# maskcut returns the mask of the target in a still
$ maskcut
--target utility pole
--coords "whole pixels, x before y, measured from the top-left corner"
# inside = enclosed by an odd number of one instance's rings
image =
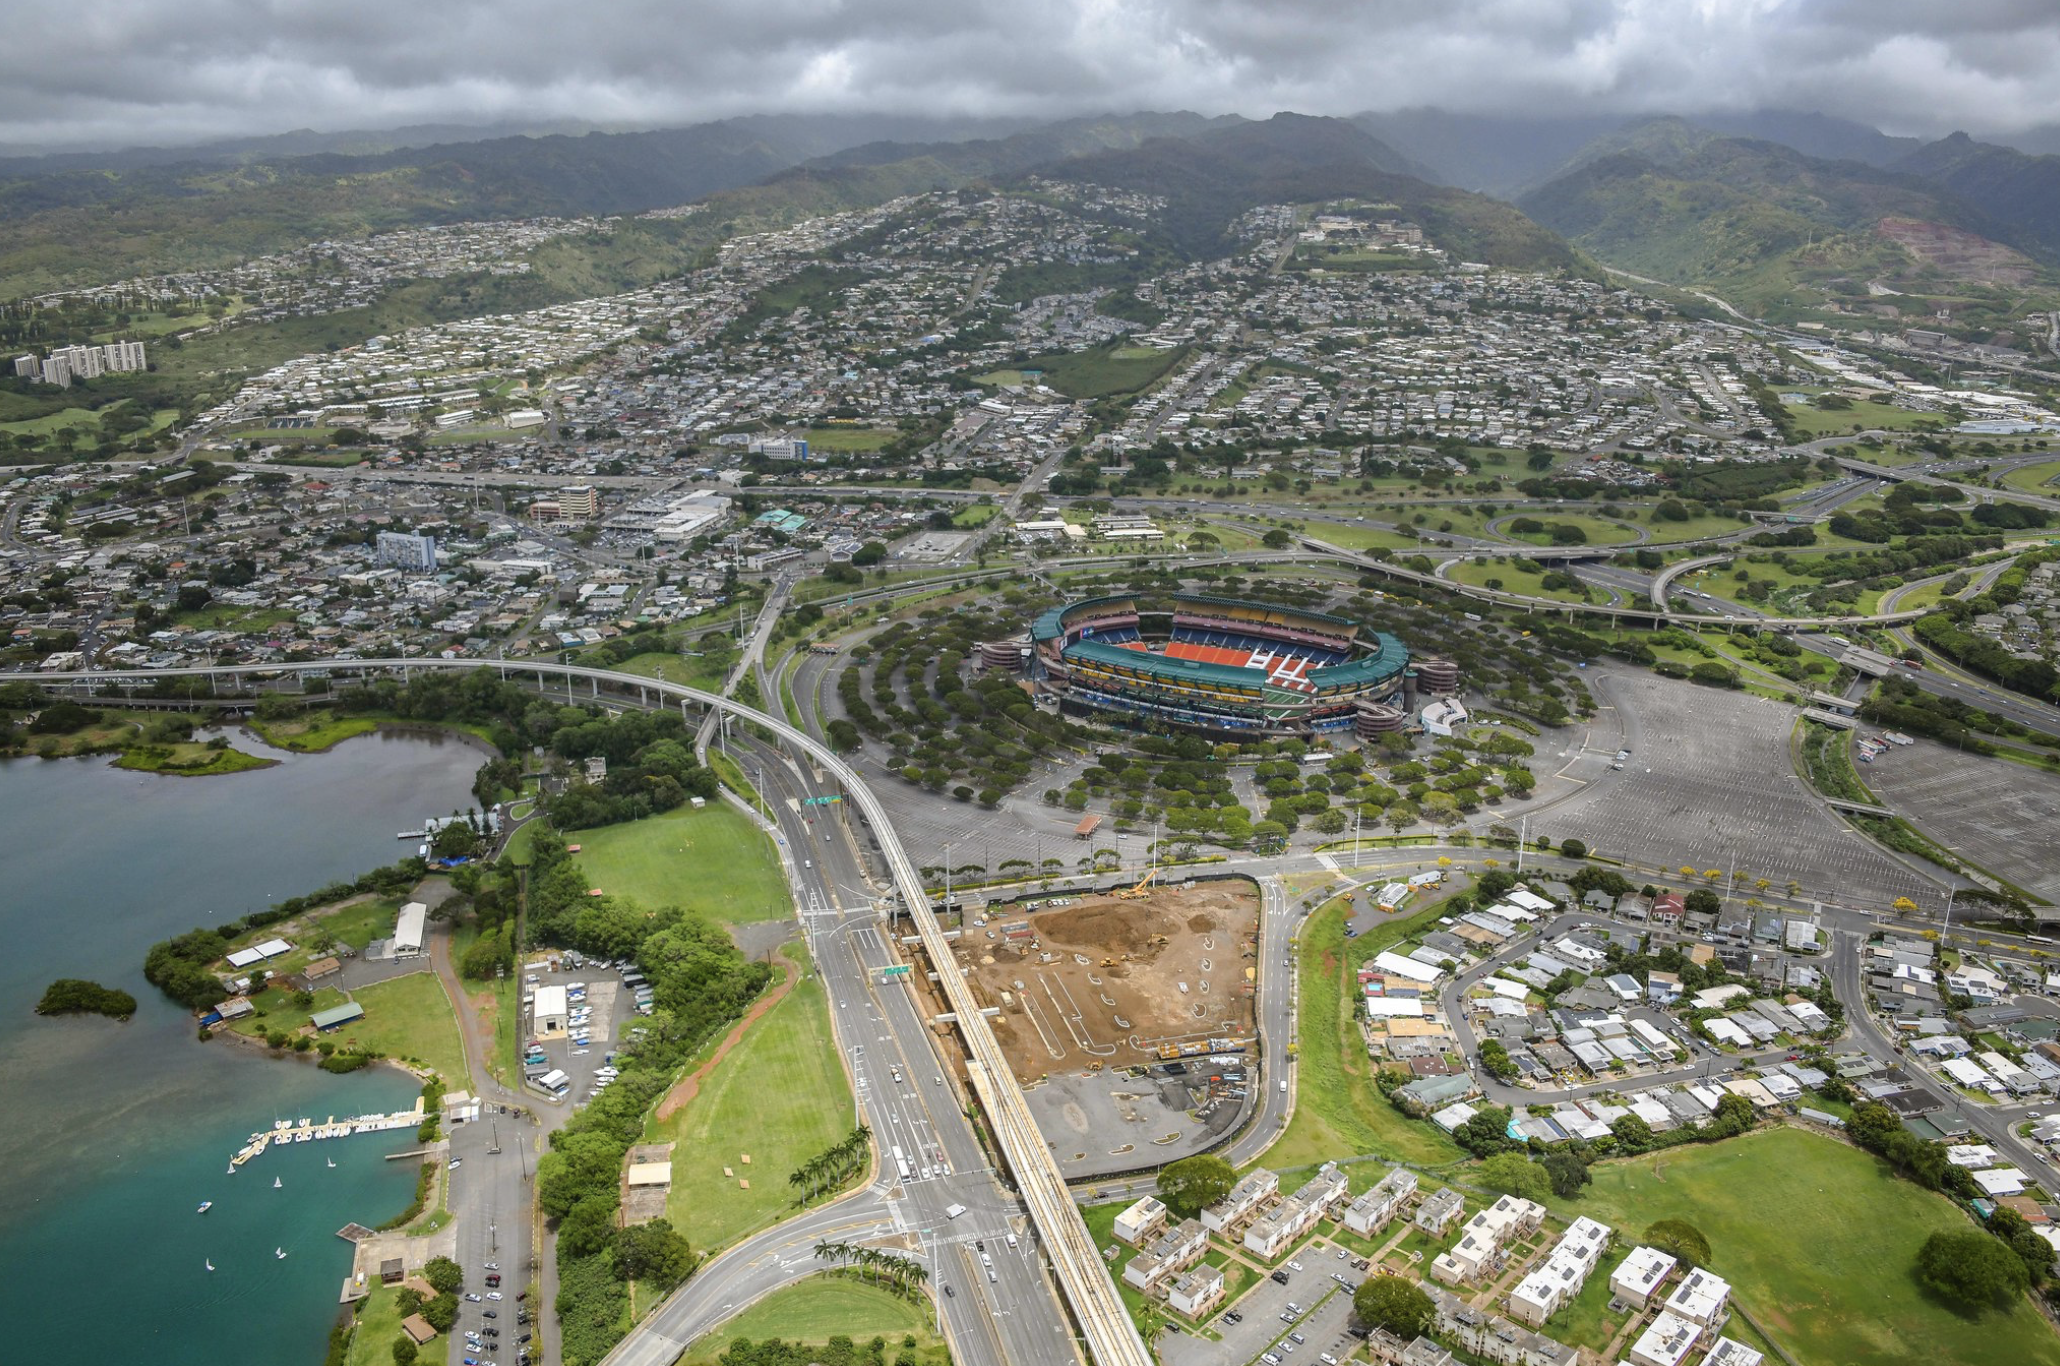
[[[1521,876],[1528,844],[1528,815],[1526,814],[1520,822],[1520,833],[1516,873]]]

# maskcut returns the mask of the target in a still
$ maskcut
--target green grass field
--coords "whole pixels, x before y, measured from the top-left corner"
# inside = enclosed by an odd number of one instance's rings
[[[571,833],[569,840],[582,846],[577,860],[594,888],[652,907],[673,905],[701,913],[725,925],[784,919],[792,914],[792,899],[775,860],[771,845],[746,817],[718,800],[697,811],[687,805],[645,820]]]
[[[270,766],[278,761],[257,757],[233,748],[213,749],[203,742],[177,742],[169,744],[137,746],[124,752],[116,762],[116,766],[128,770],[190,777],[226,775]]]
[[[1036,358],[1028,368],[1042,370],[1042,383],[1072,398],[1086,400],[1133,393],[1144,389],[1174,368],[1186,356],[1188,347],[1165,350],[1109,345],[1078,352],[1052,354]]]
[[[401,1316],[397,1303],[398,1287],[382,1287],[373,1290],[358,1307],[357,1325],[351,1336],[346,1366],[393,1366],[392,1346],[401,1335]],[[427,1350],[433,1357],[433,1346]]]
[[[425,970],[355,989],[351,997],[365,1008],[366,1017],[327,1035],[341,1046],[356,1042],[397,1059],[415,1058],[433,1068],[453,1091],[471,1089],[454,1009],[435,973]]]
[[[1856,400],[1846,409],[1822,409],[1812,404],[1784,404],[1797,429],[1808,438],[1872,429],[1891,430],[1906,430],[1924,423],[1942,424],[1946,421],[1937,414],[1922,413],[1866,400]]]
[[[319,752],[330,748],[346,739],[375,730],[377,723],[360,716],[339,717],[331,711],[323,709],[307,712],[290,720],[278,721],[254,719],[246,724],[267,743],[276,747],[301,752]]]
[[[1000,513],[1000,507],[995,503],[979,503],[961,507],[954,514],[952,520],[954,527],[961,529],[973,529],[984,525]]]
[[[2026,466],[2010,470],[2002,475],[2001,481],[2005,487],[2035,494],[2052,494],[2055,480],[2060,478],[2060,459]]]
[[[619,671],[710,691],[719,691],[726,679],[727,667],[708,657],[679,655],[667,652],[652,652],[636,655],[612,667]],[[734,659],[734,654],[724,654],[722,660]]]
[[[1365,551],[1374,549],[1413,550],[1420,545],[1418,538],[1410,534],[1370,525],[1319,522],[1311,524],[1306,534],[1311,538],[1348,549]]]
[[[1586,534],[1586,545],[1600,546],[1626,544],[1636,539],[1638,530],[1622,522],[1584,513],[1565,513],[1554,509],[1541,507],[1535,511],[1525,512],[1523,516],[1543,523],[1547,529],[1541,532],[1520,534],[1509,531],[1507,522],[1502,524],[1500,533],[1520,542],[1542,546],[1553,546],[1551,528],[1561,524],[1577,526]]]
[[[1513,563],[1496,561],[1467,561],[1454,564],[1447,576],[1451,581],[1557,601],[1580,602],[1605,600],[1605,595],[1589,592],[1582,588],[1545,588],[1542,583],[1546,575],[1557,571],[1546,569],[1535,571],[1520,568]]]
[[[672,1182],[667,1215],[698,1251],[717,1249],[795,1209],[788,1174],[841,1139],[855,1123],[850,1090],[831,1031],[825,995],[819,979],[804,980],[754,1024],[734,1050],[718,1064],[689,1105],[648,1128],[647,1141],[675,1141]]]
[[[869,452],[881,449],[896,439],[898,432],[860,426],[812,427],[802,435],[813,450],[832,452]]]
[[[1345,906],[1334,901],[1311,916],[1300,933],[1297,966],[1301,1015],[1298,1030],[1296,1110],[1288,1126],[1262,1159],[1269,1167],[1282,1168],[1313,1164],[1350,1155],[1377,1154],[1421,1165],[1438,1165],[1463,1157],[1461,1150],[1433,1125],[1408,1119],[1379,1094],[1349,1003],[1355,965],[1435,920],[1432,901],[1409,915],[1395,917],[1353,941],[1344,939]]]
[[[829,1275],[811,1278],[773,1292],[689,1347],[677,1366],[712,1366],[736,1338],[757,1342],[771,1338],[817,1346],[838,1335],[849,1337],[862,1347],[876,1337],[886,1339],[888,1361],[899,1361],[910,1354],[920,1366],[942,1366],[950,1359],[931,1327],[933,1319],[926,1301],[911,1302],[856,1279]],[[909,1335],[917,1341],[912,1353],[901,1344]]]
[[[1958,1366],[2004,1366],[2060,1360],[2060,1341],[2028,1305],[1969,1319],[1932,1300],[1914,1281],[1915,1252],[1931,1232],[1968,1227],[1947,1201],[1891,1174],[1872,1156],[1801,1130],[1783,1128],[1706,1147],[1678,1149],[1627,1162],[1594,1166],[1594,1185],[1576,1202],[1553,1202],[1563,1212],[1588,1214],[1614,1226],[1620,1238],[1634,1238],[1654,1220],[1685,1218],[1709,1236],[1713,1270],[1732,1282],[1737,1297],[1799,1360],[1853,1366],[1896,1366],[1915,1361],[1951,1362]]]

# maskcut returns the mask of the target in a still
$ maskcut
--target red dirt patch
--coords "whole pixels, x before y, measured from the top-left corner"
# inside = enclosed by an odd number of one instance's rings
[[[786,996],[798,979],[797,967],[782,955],[777,958],[784,974],[781,982],[752,1005],[709,1058],[699,1067],[676,1083],[660,1103],[655,1114],[656,1120],[663,1121],[692,1100],[703,1082],[741,1040],[749,1027]]]

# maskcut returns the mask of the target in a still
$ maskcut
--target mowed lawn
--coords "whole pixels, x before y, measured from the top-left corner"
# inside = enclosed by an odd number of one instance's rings
[[[794,1189],[787,1184],[789,1174],[848,1134],[855,1121],[851,1093],[831,1030],[821,980],[810,976],[750,1027],[744,1037],[703,1082],[693,1100],[666,1120],[651,1124],[647,1141],[675,1141],[667,1215],[698,1252],[715,1251],[793,1209]]]
[[[582,846],[576,857],[592,888],[654,908],[671,905],[698,912],[724,925],[783,919],[793,914],[792,900],[769,841],[745,816],[717,800],[699,810],[685,806],[649,819],[570,833],[568,842]]]
[[[1732,1282],[1738,1299],[1799,1361],[1843,1366],[1900,1366],[1913,1362],[1952,1362],[1956,1366],[2001,1366],[2060,1361],[2060,1339],[2027,1304],[1969,1319],[1946,1308],[1919,1288],[1913,1272],[1916,1253],[1930,1233],[1971,1227],[1947,1201],[1891,1174],[1872,1156],[1817,1135],[1786,1127],[1713,1145],[1680,1148],[1630,1161],[1596,1165],[1593,1186],[1574,1202],[1552,1202],[1561,1212],[1587,1214],[1615,1227],[1620,1238],[1636,1239],[1649,1224],[1663,1218],[1684,1218],[1708,1235],[1713,1270]]]
[[[811,1278],[773,1292],[689,1347],[678,1366],[711,1366],[737,1337],[757,1342],[772,1338],[819,1347],[833,1336],[846,1336],[862,1347],[877,1336],[887,1340],[887,1360],[898,1361],[905,1355],[900,1343],[911,1334],[918,1344],[914,1356],[924,1366],[940,1366],[949,1358],[931,1328],[932,1319],[925,1300],[911,1302],[858,1280],[828,1275]]]
[[[365,1017],[326,1035],[340,1045],[358,1043],[397,1059],[417,1058],[436,1070],[452,1091],[471,1089],[454,1008],[437,977],[424,962],[424,970],[352,990],[351,997],[366,1010]]]

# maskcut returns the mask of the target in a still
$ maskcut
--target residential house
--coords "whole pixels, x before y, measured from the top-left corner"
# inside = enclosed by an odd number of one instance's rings
[[[1392,1171],[1375,1186],[1351,1202],[1343,1213],[1342,1222],[1347,1230],[1363,1237],[1372,1237],[1386,1226],[1415,1192],[1418,1184],[1416,1174],[1399,1168]]]
[[[1557,1242],[1543,1264],[1529,1272],[1509,1295],[1511,1317],[1534,1328],[1542,1325],[1581,1292],[1612,1238],[1611,1228],[1583,1215],[1575,1220]]]
[[[1673,972],[1654,970],[1649,973],[1646,988],[1647,1000],[1652,1004],[1663,1007],[1671,1006],[1679,1000],[1682,990],[1679,975]]]
[[[1580,1351],[1469,1304],[1465,1299],[1428,1282],[1421,1287],[1434,1303],[1434,1330],[1462,1350],[1502,1366],[1576,1366],[1580,1359]]]
[[[1728,1282],[1705,1269],[1697,1268],[1689,1272],[1666,1301],[1666,1312],[1696,1325],[1698,1329],[1713,1335],[1728,1320],[1728,1301],[1731,1290]]]
[[[1269,1260],[1284,1254],[1299,1239],[1316,1227],[1317,1223],[1348,1194],[1348,1179],[1335,1163],[1328,1163],[1307,1185],[1284,1199],[1268,1213],[1254,1220],[1245,1230],[1243,1246],[1260,1257]]]
[[[1155,1197],[1145,1196],[1117,1215],[1113,1227],[1113,1236],[1121,1242],[1135,1247],[1156,1236],[1167,1227],[1168,1213],[1165,1205]]]
[[[1188,1219],[1154,1239],[1125,1267],[1123,1282],[1141,1291],[1150,1292],[1169,1277],[1186,1270],[1202,1259],[1207,1247],[1207,1232],[1198,1220]]]
[[[1680,1366],[1700,1338],[1701,1330],[1698,1325],[1663,1310],[1633,1344],[1623,1360],[1637,1366]]]
[[[1613,1273],[1610,1282],[1612,1296],[1643,1310],[1654,1292],[1663,1284],[1676,1265],[1675,1257],[1650,1246],[1638,1246],[1621,1262]]]
[[[1174,1283],[1168,1295],[1168,1304],[1176,1312],[1196,1321],[1203,1319],[1223,1300],[1226,1292],[1226,1276],[1219,1267],[1203,1265],[1189,1270]]]
[[[1760,1366],[1764,1359],[1764,1354],[1731,1338],[1719,1338],[1702,1362],[1700,1366]]]
[[[1477,1279],[1494,1264],[1508,1244],[1538,1228],[1542,1223],[1545,1211],[1541,1205],[1505,1193],[1493,1205],[1477,1212],[1467,1223],[1457,1243],[1433,1261],[1431,1276],[1447,1284],[1462,1284]]]
[[[1261,1168],[1248,1173],[1221,1201],[1204,1209],[1200,1216],[1203,1226],[1211,1233],[1224,1233],[1254,1212],[1278,1190],[1279,1180],[1275,1172]]]
[[[1417,1228],[1436,1237],[1442,1237],[1463,1214],[1463,1195],[1455,1188],[1443,1188],[1427,1197],[1418,1207],[1413,1222]]]

